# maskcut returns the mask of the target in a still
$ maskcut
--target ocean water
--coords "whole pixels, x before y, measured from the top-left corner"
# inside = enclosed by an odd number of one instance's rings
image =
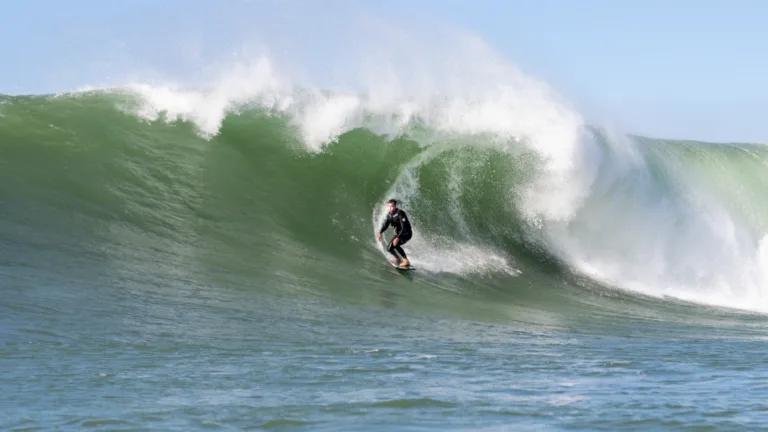
[[[503,68],[467,91],[423,93],[413,96],[332,91],[290,85],[263,59],[205,90],[143,84],[88,89],[54,95],[0,96],[0,429],[10,430],[761,430],[768,424],[768,360],[765,341],[768,328],[768,199],[768,150],[762,145],[670,141],[630,136],[587,124],[542,84]],[[392,270],[375,235],[389,198],[397,198],[413,222],[415,238],[405,247],[417,271]]]

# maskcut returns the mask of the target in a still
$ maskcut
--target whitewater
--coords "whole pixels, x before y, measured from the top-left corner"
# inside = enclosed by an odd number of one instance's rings
[[[764,360],[768,280],[768,208],[766,199],[768,150],[760,144],[713,143],[645,138],[586,121],[574,106],[547,83],[527,75],[477,37],[459,33],[438,50],[417,46],[405,64],[374,55],[357,65],[354,82],[332,88],[300,79],[275,57],[265,54],[226,67],[205,85],[135,80],[116,85],[92,85],[54,95],[0,96],[0,326],[1,429],[277,429],[281,430],[650,429],[757,429],[766,423]],[[404,275],[390,268],[376,236],[389,198],[397,198],[412,220],[415,235],[405,248],[417,270]]]

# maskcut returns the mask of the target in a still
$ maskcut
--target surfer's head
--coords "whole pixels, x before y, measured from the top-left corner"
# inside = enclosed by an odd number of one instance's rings
[[[397,201],[394,199],[390,199],[387,203],[388,209],[390,213],[394,212],[397,208]]]

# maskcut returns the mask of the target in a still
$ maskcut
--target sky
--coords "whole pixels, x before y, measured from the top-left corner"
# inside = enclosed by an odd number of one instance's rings
[[[161,0],[72,0],[64,2],[30,0],[4,4],[4,22],[0,29],[0,94],[37,94],[70,90],[87,85],[100,85],[172,76],[179,77],[215,69],[216,64],[254,48],[255,39],[275,52],[291,52],[290,58],[312,64],[315,72],[334,65],[344,53],[336,47],[350,43],[349,22],[362,13],[404,28],[417,28],[427,33],[432,26],[456,28],[476,34],[527,75],[542,79],[574,104],[588,121],[612,125],[626,132],[655,137],[725,142],[732,141],[768,142],[768,2],[753,0],[622,0],[539,1],[491,0],[326,0]]]

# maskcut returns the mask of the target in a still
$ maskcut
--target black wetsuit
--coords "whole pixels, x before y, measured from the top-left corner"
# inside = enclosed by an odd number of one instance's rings
[[[411,225],[404,211],[398,208],[392,213],[388,213],[386,219],[382,225],[379,234],[383,233],[391,224],[395,228],[396,234],[390,242],[386,250],[396,258],[399,258],[395,251],[403,257],[407,259],[407,257],[401,246],[411,239],[412,235]],[[393,242],[395,238],[399,239],[398,244],[394,247]]]

